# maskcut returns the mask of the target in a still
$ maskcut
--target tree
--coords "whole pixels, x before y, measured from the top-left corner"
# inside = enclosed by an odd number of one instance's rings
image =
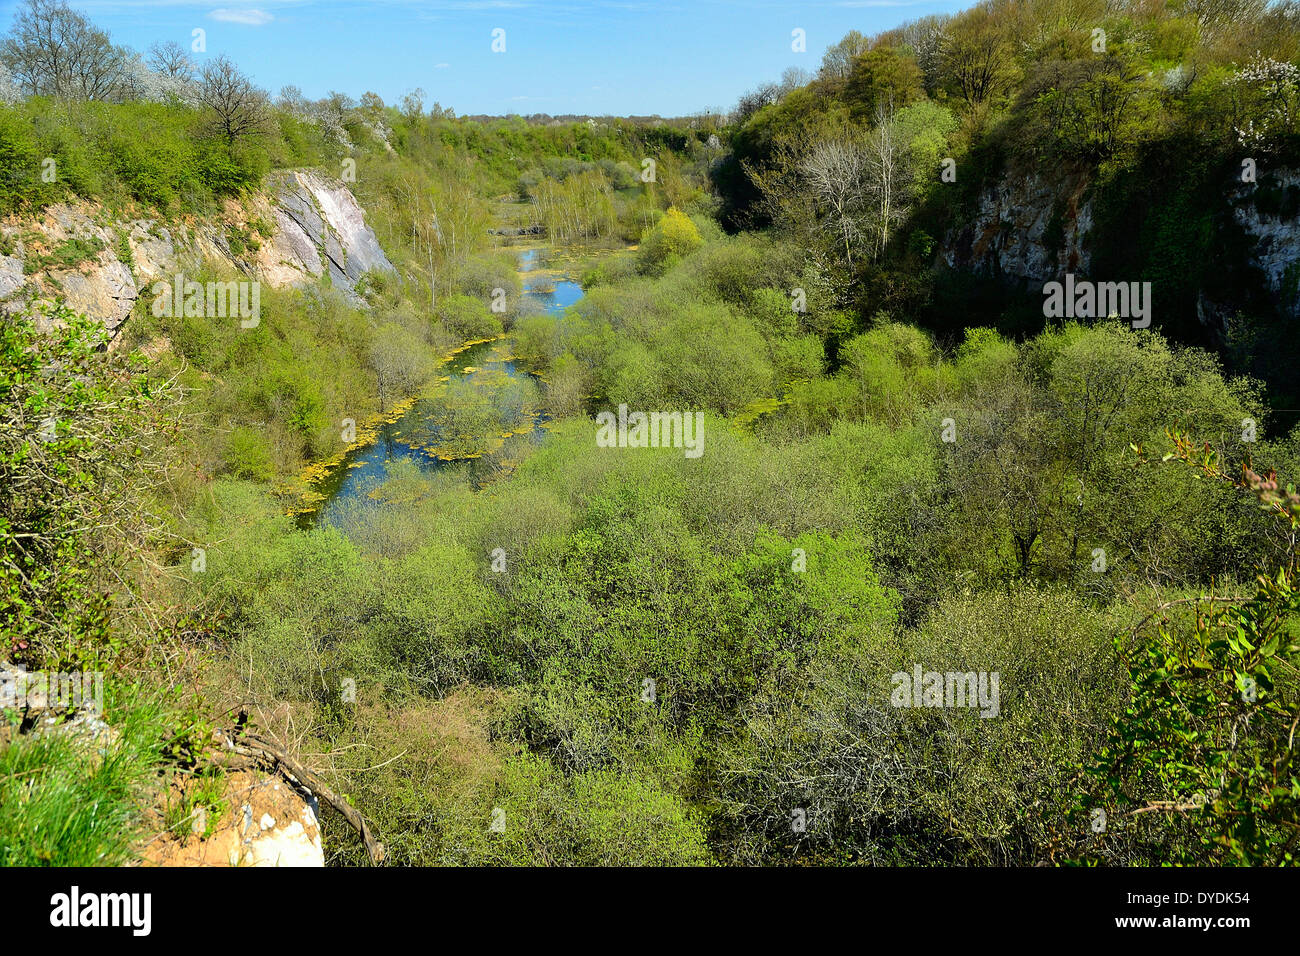
[[[826,80],[845,80],[849,77],[854,59],[867,52],[870,47],[870,41],[858,31],[852,29],[841,40],[826,49],[819,72],[819,78]]]
[[[16,103],[21,97],[21,92],[14,82],[7,68],[0,62],[0,104],[9,105]]]
[[[164,43],[156,42],[149,48],[148,63],[149,67],[160,76],[188,82],[193,80],[196,72],[195,64],[183,47],[175,41],[168,41]]]
[[[986,9],[976,8],[966,17],[954,23],[945,35],[941,50],[944,76],[969,106],[973,106],[984,102],[1009,86],[1012,63],[1010,51],[1001,31]]]
[[[372,91],[367,91],[361,95],[359,108],[369,122],[373,124],[382,122],[385,105],[382,97]]]
[[[426,94],[423,88],[418,87],[403,95],[400,108],[403,115],[409,123],[413,123],[423,116],[423,110]]]
[[[81,14],[71,10],[63,0],[28,0],[28,4],[17,13],[11,33],[0,46],[0,60],[26,94],[64,99],[107,100],[117,98],[129,63],[130,51],[113,45],[108,34],[95,26]]]
[[[230,146],[240,139],[264,131],[267,120],[266,96],[223,54],[202,69],[198,93],[198,101],[213,113],[213,125]]]
[[[766,83],[742,95],[731,113],[730,121],[733,126],[740,126],[747,122],[752,116],[764,107],[779,102],[780,96],[780,90],[776,84]]]
[[[873,116],[882,103],[892,103],[894,107],[901,108],[922,96],[922,73],[913,57],[907,56],[892,48],[877,48],[855,59],[852,64],[845,89],[844,96],[855,116]]]
[[[812,236],[816,227],[815,198],[808,193],[800,167],[803,160],[804,137],[796,133],[783,132],[774,138],[764,163],[760,164],[748,159],[741,160],[741,167],[761,196],[761,204],[770,221],[800,237],[802,241]]]
[[[942,55],[948,22],[951,18],[943,13],[928,16],[903,26],[904,39],[914,52],[917,64],[921,70],[926,91],[931,94],[936,92],[941,81]]]
[[[1149,121],[1153,106],[1153,96],[1143,71],[1118,56],[1110,55],[1099,58],[1071,61],[1054,61],[1039,68],[1021,94],[1027,126],[1021,138],[1022,142],[1036,146],[1038,151],[1082,158],[1092,162],[1101,162],[1134,145],[1152,132]]]
[[[533,195],[536,217],[544,227],[548,236],[554,241],[566,243],[609,235],[614,230],[615,220],[612,191],[604,173],[598,169],[589,169],[560,181],[547,177],[538,183]]]
[[[175,101],[192,104],[195,97],[196,66],[184,48],[173,40],[165,43],[154,43],[150,48],[146,65],[137,60],[138,68],[136,72],[144,88],[141,97],[165,101]]]
[[[797,67],[792,66],[786,68],[782,73],[778,88],[778,98],[782,99],[790,93],[811,83],[812,77],[807,71]]]
[[[276,101],[277,107],[300,118],[306,117],[308,113],[308,103],[302,91],[298,86],[290,84],[282,87]]]
[[[1234,132],[1241,146],[1258,148],[1265,151],[1277,148],[1285,136],[1293,136],[1300,127],[1300,68],[1292,63],[1257,54],[1228,82],[1241,104],[1241,113],[1246,119],[1234,124]]]
[[[823,208],[827,209],[830,227],[842,245],[846,262],[852,265],[854,245],[862,233],[867,192],[868,152],[863,142],[850,136],[819,141],[801,162],[799,168]]]
[[[315,112],[317,120],[329,136],[345,149],[350,150],[352,145],[346,126],[349,115],[356,106],[355,102],[347,94],[331,90],[327,96],[316,104]]]
[[[429,373],[428,351],[419,337],[395,322],[388,322],[376,331],[370,347],[368,362],[376,377],[378,395],[381,406],[386,406],[394,399],[411,394]]]
[[[702,243],[702,238],[693,222],[684,214],[674,207],[670,207],[653,227],[647,231],[642,240],[639,256],[642,272],[657,273],[663,271],[673,258],[688,255]]]
[[[874,236],[873,253],[877,258],[882,254],[889,241],[893,227],[904,220],[909,210],[908,203],[914,172],[911,164],[910,145],[891,101],[883,101],[877,107],[875,127],[866,139],[867,192],[872,201],[872,223]]]
[[[1241,22],[1259,21],[1267,6],[1266,0],[1184,0],[1183,10],[1194,17],[1203,35],[1213,37]]]
[[[994,555],[999,563],[1004,540],[1010,542],[1018,575],[1028,575],[1040,550],[1043,537],[1056,526],[1061,508],[1062,466],[1050,436],[1050,419],[1045,413],[1045,399],[1024,373],[1014,367],[1014,351],[994,337],[976,334],[984,330],[968,330],[967,353],[985,352],[988,368],[974,384],[969,406],[950,412],[959,429],[958,440],[946,446],[952,496],[961,519],[964,548],[974,555]]]

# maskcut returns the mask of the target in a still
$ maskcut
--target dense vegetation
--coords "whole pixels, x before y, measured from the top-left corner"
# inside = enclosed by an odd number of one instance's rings
[[[21,213],[72,195],[159,217],[252,210],[260,177],[274,166],[356,164],[355,190],[398,275],[368,277],[359,309],[324,286],[268,293],[258,329],[136,312],[114,353],[97,352],[92,328],[63,314],[64,331],[41,336],[24,315],[0,325],[0,477],[15,493],[0,512],[6,657],[37,668],[86,663],[149,679],[115,682],[107,719],[123,729],[114,760],[86,768],[77,752],[22,736],[0,751],[0,860],[62,862],[128,859],[141,804],[168,773],[204,772],[211,729],[247,719],[309,758],[369,818],[397,864],[773,864],[1294,863],[1297,834],[1295,570],[1300,434],[1275,425],[1276,386],[1234,372],[1271,359],[1259,345],[1215,354],[1178,324],[1138,331],[1119,321],[1030,323],[1016,295],[931,268],[936,242],[968,213],[982,182],[1015,163],[1044,162],[1087,177],[1104,209],[1140,221],[1143,255],[1176,287],[1221,232],[1196,191],[1147,206],[1133,180],[1164,159],[1235,165],[1225,130],[1252,118],[1273,156],[1291,155],[1299,116],[1262,106],[1255,54],[1296,67],[1296,15],[1288,4],[1106,8],[1081,0],[991,4],[832,47],[817,79],[794,77],[744,98],[726,127],[707,117],[667,124],[459,120],[413,94],[399,107],[335,96],[310,105],[292,90],[257,108],[265,122],[230,140],[200,95],[151,102],[137,91],[103,103],[36,88],[0,113],[0,147],[39,179],[39,157],[57,154],[82,172],[43,190],[22,177],[3,200]],[[301,466],[339,451],[338,421],[373,414],[434,381],[440,357],[463,341],[504,334],[551,417],[546,438],[505,477],[480,487],[459,470],[394,466],[386,482],[306,531],[287,512]],[[504,224],[579,247],[585,296],[562,316],[489,310],[490,290],[519,282],[486,231]],[[704,453],[596,446],[592,413],[620,407],[704,411]],[[892,677],[915,669],[999,674],[999,712],[894,705]],[[335,863],[365,860],[351,833],[327,817],[326,846]],[[46,847],[34,823],[73,815],[64,844]],[[1100,216],[1099,257],[1124,255],[1123,239]],[[474,427],[499,434],[503,408],[484,407]],[[104,818],[75,817],[90,792],[104,800]],[[166,339],[146,368],[121,356]],[[962,171],[949,192],[937,174],[946,156]],[[1091,54],[1092,27],[1107,30],[1107,53]],[[1170,149],[1182,136],[1219,150]],[[214,154],[236,173],[210,176]]]
[[[1062,274],[1071,270],[1062,225],[1065,212],[1091,201],[1095,223],[1088,241],[1093,277],[1153,281],[1160,304],[1157,326],[1173,338],[1215,349],[1233,370],[1267,380],[1274,408],[1300,408],[1293,337],[1285,332],[1297,306],[1295,276],[1271,294],[1247,264],[1252,246],[1237,217],[1249,201],[1265,216],[1293,216],[1300,190],[1286,175],[1300,146],[1297,8],[1292,3],[1238,0],[1222,3],[1111,4],[1092,0],[988,1],[958,14],[929,16],[869,39],[853,32],[827,52],[817,76],[761,86],[743,98],[735,116],[731,153],[713,175],[723,201],[722,219],[731,229],[777,222],[807,245],[820,245],[844,276],[840,290],[862,315],[887,312],[919,321],[947,338],[972,325],[989,325],[1011,334],[1031,334],[1043,327],[1041,285],[1019,286],[1000,277],[929,267],[939,245],[970,225],[990,189],[1004,182],[1046,182],[1052,209],[1044,244]],[[1243,187],[1243,162],[1253,163],[1258,185]]]

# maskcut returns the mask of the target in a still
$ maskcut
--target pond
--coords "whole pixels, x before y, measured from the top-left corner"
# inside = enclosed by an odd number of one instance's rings
[[[411,461],[422,471],[456,471],[475,488],[512,469],[528,448],[544,439],[547,416],[540,410],[542,393],[535,377],[515,366],[506,337],[472,343],[452,354],[441,368],[438,381],[425,395],[403,404],[373,427],[373,439],[358,426],[358,443],[340,459],[321,468],[327,472],[314,486],[315,492],[297,513],[299,527],[339,524],[341,516],[372,499],[396,462]],[[544,252],[535,247],[519,250],[519,269],[526,299],[542,312],[558,315],[582,297],[581,285],[569,277],[539,268]]]
[[[546,312],[558,314],[581,298],[583,294],[581,285],[567,276],[557,276],[541,269],[543,250],[534,248],[520,250],[519,267],[526,295],[543,307]]]

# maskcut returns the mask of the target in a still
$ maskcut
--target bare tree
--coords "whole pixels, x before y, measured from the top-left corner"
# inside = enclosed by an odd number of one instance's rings
[[[303,92],[298,86],[290,84],[282,87],[276,100],[276,104],[280,109],[302,118],[309,115],[309,104]]]
[[[766,83],[742,95],[731,114],[730,120],[732,124],[737,126],[742,125],[752,116],[765,106],[778,102],[780,98],[780,89],[776,84]]]
[[[215,127],[231,145],[240,138],[262,131],[267,121],[267,103],[265,94],[260,90],[223,55],[218,57],[203,68],[197,96],[200,103],[213,112]]]
[[[909,159],[909,145],[897,122],[893,102],[883,102],[877,107],[876,124],[866,141],[867,193],[871,201],[872,230],[874,235],[873,256],[878,257],[887,245],[894,225],[901,223],[908,213],[907,196],[913,173]]]
[[[369,350],[368,363],[375,375],[381,405],[386,407],[393,398],[411,394],[428,373],[429,369],[424,344],[414,333],[394,322],[389,322],[376,330]]]
[[[854,138],[842,137],[820,141],[814,146],[800,164],[800,170],[822,206],[828,209],[830,226],[843,246],[845,259],[851,266],[853,259],[853,246],[861,236],[867,190],[868,155],[862,142]]]
[[[792,66],[786,68],[783,72],[778,87],[778,97],[782,98],[794,91],[808,85],[813,80],[811,75],[808,71]]]
[[[154,99],[158,92],[157,85],[158,77],[147,66],[139,54],[132,52],[125,59],[122,70],[111,98],[118,101],[149,99]]]
[[[150,68],[159,76],[186,81],[193,81],[196,71],[196,66],[186,50],[176,41],[167,41],[166,43],[156,42],[150,47],[147,61]]]
[[[118,97],[130,57],[129,51],[113,45],[108,34],[95,26],[81,14],[71,10],[63,0],[30,0],[16,15],[12,31],[0,46],[0,60],[26,94],[69,99],[108,100]]]

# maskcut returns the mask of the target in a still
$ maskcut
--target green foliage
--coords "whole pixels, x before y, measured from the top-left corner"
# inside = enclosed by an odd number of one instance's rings
[[[23,660],[75,667],[92,664],[109,649],[107,596],[91,555],[114,540],[115,533],[130,534],[140,516],[136,469],[153,458],[158,439],[166,393],[150,381],[129,375],[130,358],[101,351],[103,327],[64,308],[52,308],[43,317],[57,323],[50,333],[36,333],[30,312],[0,323],[0,406],[7,420],[0,432],[0,483],[7,489],[0,510],[0,627],[6,641],[0,652]],[[98,539],[85,529],[103,528]]]
[[[489,309],[485,301],[468,295],[461,294],[444,298],[438,305],[437,313],[438,319],[453,341],[462,342],[500,335],[502,329],[501,322]]]
[[[166,713],[155,705],[145,704],[125,709],[115,721],[115,740],[97,745],[57,731],[18,737],[0,748],[0,866],[109,867],[131,863],[145,824],[141,806],[147,799],[158,762],[157,741],[166,726]]]
[[[8,213],[28,204],[37,207],[75,196],[115,202],[128,200],[169,213],[207,211],[215,199],[235,194],[257,183],[270,166],[273,154],[281,165],[307,164],[322,159],[323,140],[318,130],[291,144],[280,137],[277,130],[233,147],[205,136],[199,111],[174,102],[169,104],[138,102],[57,102],[35,99],[0,107],[0,159],[11,174],[0,183],[0,211]]]
[[[1122,717],[1115,719],[1110,740],[1089,770],[1096,788],[1082,799],[1081,810],[1109,812],[1102,836],[1083,851],[1087,858],[1111,856],[1114,831],[1147,830],[1138,814],[1154,813],[1173,819],[1169,828],[1188,835],[1173,846],[1172,862],[1190,864],[1293,865],[1300,786],[1293,742],[1296,711],[1296,664],[1300,657],[1293,617],[1300,605],[1295,588],[1296,557],[1291,552],[1276,570],[1266,566],[1241,596],[1198,597],[1163,604],[1142,624],[1155,618],[1153,631],[1116,638],[1116,649],[1132,680],[1131,700]],[[1186,435],[1173,434],[1174,450],[1167,456],[1185,463],[1205,478],[1247,489],[1290,535],[1300,528],[1300,498],[1290,486],[1282,490],[1273,476],[1265,478],[1247,469],[1242,480],[1231,477],[1214,452],[1198,448]],[[1185,602],[1195,613],[1183,616],[1170,609]]]
[[[669,268],[674,261],[693,252],[702,242],[699,231],[686,215],[675,208],[669,208],[654,226],[642,237],[639,258],[640,271],[651,274],[661,274]]]
[[[902,108],[924,95],[922,88],[922,74],[914,59],[891,47],[877,47],[853,59],[843,96],[855,117],[872,118],[879,109]]]
[[[259,325],[245,330],[237,319],[153,315],[151,310],[136,314],[124,328],[124,336],[131,347],[166,338],[171,347],[155,360],[156,369],[179,373],[186,403],[206,431],[199,450],[208,471],[262,479],[295,476],[307,458],[329,454],[341,446],[341,420],[348,417],[358,421],[416,389],[433,365],[439,347],[425,341],[426,320],[410,320],[422,326],[417,332],[403,326],[404,312],[387,313],[395,322],[374,323],[335,293],[324,290],[276,290],[262,286]],[[194,281],[225,281],[225,277],[202,270]]]
[[[31,255],[24,260],[24,273],[31,274],[47,269],[73,269],[85,261],[95,257],[104,247],[104,243],[96,238],[85,238],[74,237],[65,240],[53,248],[49,253],[41,255]]]
[[[249,426],[238,426],[231,432],[229,449],[226,455],[227,468],[234,476],[265,480],[274,476],[273,450],[269,442],[263,434]]]
[[[653,780],[612,770],[600,770],[567,776],[556,770],[548,761],[525,754],[506,760],[491,805],[450,819],[441,840],[445,849],[439,862],[469,865],[543,865],[556,862],[584,866],[688,866],[708,863],[709,857],[703,829],[679,797],[665,791]],[[495,818],[500,832],[491,829]]]

